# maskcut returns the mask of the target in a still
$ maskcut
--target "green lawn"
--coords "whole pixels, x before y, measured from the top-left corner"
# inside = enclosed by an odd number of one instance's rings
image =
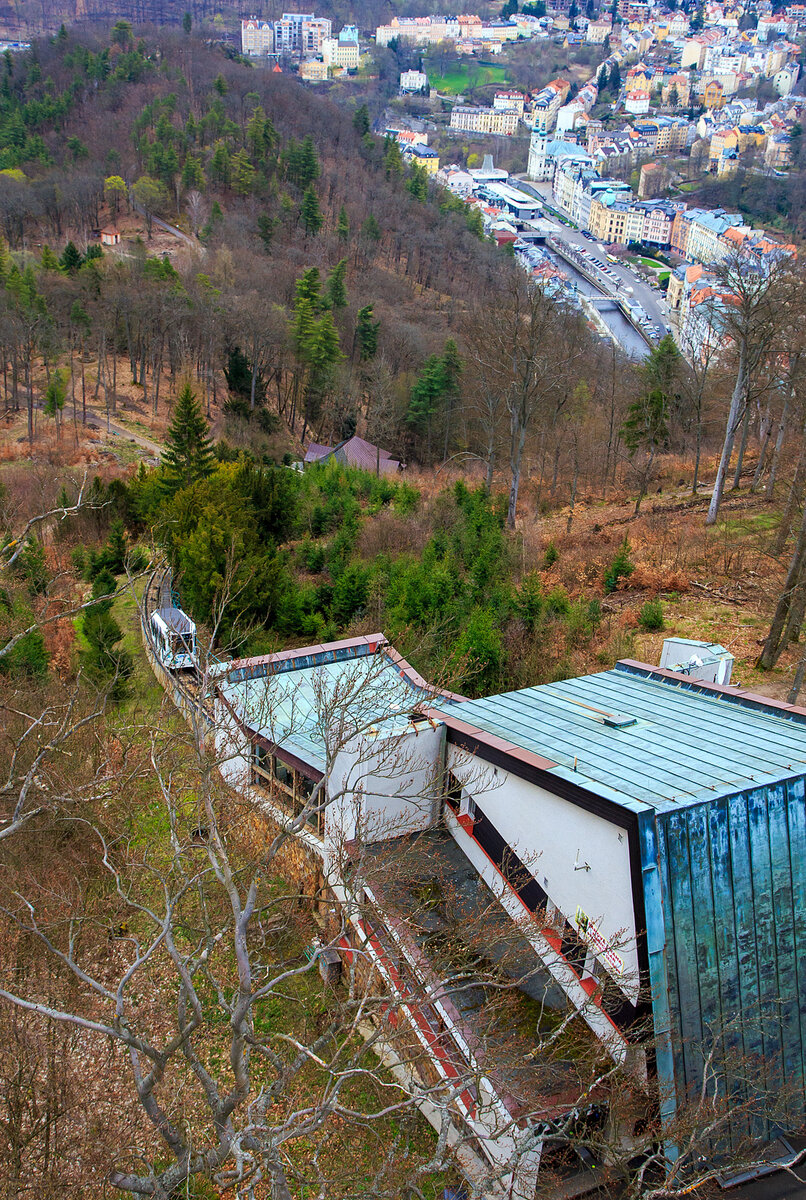
[[[462,94],[473,88],[492,84],[501,85],[509,83],[509,73],[506,67],[480,67],[469,70],[467,66],[453,65],[443,74],[439,74],[435,69],[427,71],[431,87],[444,94]]]

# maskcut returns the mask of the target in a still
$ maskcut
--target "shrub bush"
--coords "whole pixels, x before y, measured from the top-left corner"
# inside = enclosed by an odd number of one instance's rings
[[[664,627],[664,617],[662,605],[659,599],[654,598],[646,601],[642,606],[639,612],[639,622],[642,629],[649,632],[662,630]]]
[[[569,612],[570,602],[565,588],[560,585],[550,591],[546,597],[546,609],[549,614],[556,616],[564,616]]]
[[[604,581],[604,586],[607,593],[613,592],[622,578],[630,577],[634,569],[634,564],[630,557],[630,545],[626,536],[616,555],[605,574]]]
[[[544,556],[544,567],[548,569],[560,558],[559,552],[552,540],[546,548]]]

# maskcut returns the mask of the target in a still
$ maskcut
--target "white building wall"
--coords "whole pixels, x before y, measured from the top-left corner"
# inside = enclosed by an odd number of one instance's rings
[[[445,732],[425,720],[415,731],[409,724],[407,728],[385,729],[377,737],[361,735],[336,753],[328,781],[329,804],[326,822],[327,841],[352,840],[358,837],[365,842],[374,842],[426,829],[434,823],[437,814],[435,797],[439,794],[437,778]]]
[[[492,773],[479,773],[479,762],[471,754],[448,744],[446,764],[460,782],[467,779],[473,798],[572,926],[579,927],[578,913],[584,913],[624,965],[620,973],[596,955],[632,1001],[638,998],[638,963],[627,832],[605,819],[498,768]]]

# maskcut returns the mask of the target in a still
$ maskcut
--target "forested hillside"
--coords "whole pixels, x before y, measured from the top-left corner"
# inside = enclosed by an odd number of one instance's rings
[[[380,392],[445,346],[456,297],[482,294],[501,280],[501,256],[479,238],[444,196],[427,200],[425,181],[417,172],[405,180],[400,157],[366,134],[366,115],[345,113],[280,75],[256,72],[180,35],[149,46],[122,23],[108,46],[62,35],[19,59],[6,58],[0,119],[0,220],[11,250],[44,246],[13,265],[26,268],[24,298],[6,288],[6,301],[25,330],[15,345],[7,340],[13,407],[20,402],[18,374],[28,380],[35,357],[49,363],[71,346],[98,350],[102,385],[114,412],[118,393],[117,355],[127,353],[134,381],[156,413],[166,401],[162,373],[191,369],[213,405],[221,393],[227,355],[240,349],[256,379],[249,389],[249,415],[257,422],[268,391],[273,409],[297,436],[313,422],[317,435],[339,434],[343,419],[358,420],[367,402],[366,379],[371,347]],[[99,254],[97,231],[106,220],[128,222],[130,197],[145,215],[144,240],[133,237],[121,252],[85,263],[85,254]],[[152,213],[181,224],[189,236],[172,239],[170,264],[151,253]],[[325,290],[301,325],[299,288],[317,291],[320,278]],[[301,400],[302,373],[310,382]]]
[[[381,626],[430,672],[470,691],[535,681],[611,660],[629,647],[601,603],[633,565],[621,530],[587,519],[591,506],[632,492],[636,516],[646,496],[663,488],[696,498],[721,444],[738,365],[730,353],[688,365],[667,337],[642,366],[624,360],[577,315],[527,283],[508,255],[487,243],[460,203],[403,164],[396,144],[371,136],[363,107],[339,108],[281,74],[256,70],[183,31],[142,37],[119,21],[106,39],[62,32],[20,57],[5,56],[0,87],[0,222],[7,238],[0,253],[2,395],[11,457],[45,454],[62,463],[85,461],[97,428],[134,438],[136,455],[154,456],[169,423],[182,442],[180,391],[212,446],[200,468],[171,483],[145,466],[119,481],[112,509],[132,538],[167,553],[191,611],[209,623],[231,560],[243,588],[218,630],[219,643],[260,649]],[[748,292],[734,334],[754,356],[753,403],[744,408],[733,482],[752,461],[754,495],[770,502],[799,442],[800,354],[785,356],[800,341],[800,276],[782,271]],[[357,432],[405,462],[411,483],[354,476],[332,467],[300,477],[286,469],[312,441],[331,445]],[[777,541],[781,555],[800,493],[797,478]],[[633,581],[646,579],[656,556],[648,552]],[[569,552],[577,527],[589,541]],[[679,573],[672,569],[666,590],[679,591]],[[781,364],[792,394],[784,401]]]

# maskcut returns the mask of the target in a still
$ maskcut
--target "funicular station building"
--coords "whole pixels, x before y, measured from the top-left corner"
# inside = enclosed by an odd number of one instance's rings
[[[806,710],[675,671],[626,660],[601,673],[474,700],[430,688],[380,634],[231,663],[215,684],[216,726],[225,777],[281,822],[303,812],[317,783],[323,780],[328,803],[316,805],[299,836],[312,864],[312,888],[325,885],[338,901],[345,861],[360,857],[371,914],[350,912],[338,949],[345,959],[359,951],[373,964],[431,1063],[432,1079],[456,1082],[469,1061],[475,1085],[454,1089],[450,1110],[460,1138],[471,1135],[478,1164],[500,1170],[500,1195],[533,1196],[537,1174],[570,1081],[538,1068],[502,1079],[475,1061],[472,1005],[439,989],[430,1005],[407,1004],[407,978],[430,986],[421,921],[407,921],[407,908],[423,879],[436,877],[474,913],[483,913],[490,947],[511,933],[518,943],[519,987],[560,1011],[570,1011],[611,1060],[657,1079],[659,1104],[668,1122],[702,1079],[703,1047],[716,1028],[726,1026],[763,1090],[790,1089],[790,1130],[803,1127],[806,1038]],[[401,846],[416,870],[383,876],[382,865]],[[651,1052],[635,1030],[650,1029]],[[529,1151],[518,1155],[518,1139],[528,1137]],[[780,1126],[759,1131],[770,1139],[783,1131]]]

